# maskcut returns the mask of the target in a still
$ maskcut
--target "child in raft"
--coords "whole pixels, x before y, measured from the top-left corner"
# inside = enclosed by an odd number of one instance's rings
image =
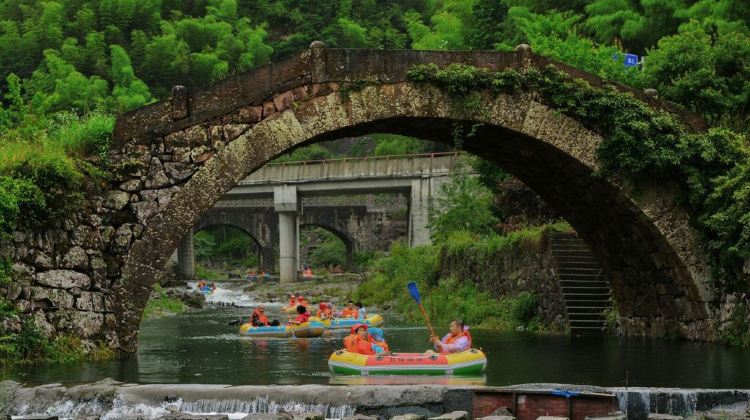
[[[367,325],[361,324],[356,324],[351,329],[351,334],[344,339],[344,347],[348,352],[367,355],[384,354],[388,354],[388,346],[382,338],[382,330],[377,329],[380,340],[377,340],[369,334]]]
[[[297,317],[293,320],[289,320],[289,324],[295,325],[298,325],[309,321],[310,313],[308,312],[306,307],[302,305],[298,305],[296,309],[297,313],[298,313]]]
[[[354,304],[357,311],[357,313],[355,318],[358,320],[365,320],[367,316],[367,312],[366,308],[364,308],[362,303],[361,302],[357,302]]]
[[[333,313],[332,308],[329,304],[325,302],[321,302],[319,305],[319,309],[317,311],[316,316],[321,319],[332,319],[333,317]]]
[[[344,318],[356,318],[358,315],[358,311],[354,306],[354,302],[351,300],[349,300],[346,307],[342,310],[341,317]]]

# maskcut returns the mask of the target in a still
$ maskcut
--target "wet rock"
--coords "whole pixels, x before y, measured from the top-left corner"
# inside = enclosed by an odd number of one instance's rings
[[[623,413],[618,411],[619,412],[610,413],[605,415],[597,416],[588,416],[584,419],[586,420],[626,420],[627,416]]]
[[[682,420],[683,418],[684,417],[666,414],[651,413],[647,416],[649,420]]]
[[[405,415],[400,415],[392,417],[391,420],[427,420],[427,417],[423,415],[413,414],[403,414]]]
[[[475,420],[516,420],[516,417],[510,416],[500,416],[493,415],[489,416],[478,418]]]
[[[51,270],[37,274],[36,282],[39,284],[57,288],[69,289],[74,287],[78,287],[82,289],[87,289],[90,287],[91,281],[87,275],[77,272],[69,270]]]
[[[430,418],[429,420],[470,420],[471,418],[468,413],[469,412],[463,411],[455,411],[443,414],[439,416]]]
[[[355,414],[357,415],[343,417],[342,420],[378,420],[378,417],[374,416],[368,416],[359,414]]]
[[[292,420],[293,418],[292,416],[286,413],[257,413],[253,414],[249,414],[240,420]]]
[[[513,415],[509,410],[507,407],[501,407],[494,410],[491,415],[494,416],[510,416],[512,417]]]
[[[178,299],[184,303],[188,306],[194,308],[201,308],[205,305],[206,297],[201,293],[188,288],[188,290],[173,288],[164,290],[168,296],[172,298]]]
[[[325,417],[323,413],[313,412],[309,412],[311,413],[306,413],[296,414],[293,416],[293,420],[325,420]]]
[[[202,414],[194,415],[182,413],[172,413],[165,416],[159,417],[159,420],[229,420],[229,417],[227,415],[217,414],[210,415],[206,414],[206,415]]]

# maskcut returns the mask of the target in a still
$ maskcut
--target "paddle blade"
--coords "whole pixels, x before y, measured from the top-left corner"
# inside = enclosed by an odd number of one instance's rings
[[[421,299],[417,286],[415,282],[408,282],[407,287],[411,296],[416,302],[417,304],[421,304]]]

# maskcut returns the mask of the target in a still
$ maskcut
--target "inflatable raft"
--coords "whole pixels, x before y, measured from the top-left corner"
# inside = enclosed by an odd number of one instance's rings
[[[333,374],[347,375],[478,375],[482,373],[486,366],[487,361],[484,353],[476,349],[471,349],[463,352],[448,354],[396,353],[387,356],[375,355],[363,355],[342,350],[334,352],[329,359],[329,368]]]
[[[209,288],[208,289],[204,289],[200,288],[202,289],[197,289],[198,291],[204,295],[209,296],[213,294],[215,292]]]
[[[320,322],[306,322],[299,325],[287,325],[273,326],[255,327],[248,323],[240,325],[239,333],[244,336],[259,337],[277,337],[281,338],[288,337],[307,338],[316,337],[320,337],[327,328]]]
[[[360,324],[364,324],[370,327],[379,327],[383,325],[384,321],[382,316],[377,314],[369,315],[363,320],[351,318],[339,318],[322,320],[316,317],[311,317],[310,319],[324,324],[328,329],[337,330],[341,329],[350,330],[353,325]]]

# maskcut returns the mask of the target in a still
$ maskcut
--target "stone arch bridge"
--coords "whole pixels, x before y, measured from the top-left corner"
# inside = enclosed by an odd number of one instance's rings
[[[193,92],[175,86],[171,98],[118,117],[110,160],[117,169],[110,191],[76,217],[77,223],[67,226],[67,240],[52,241],[47,252],[58,256],[51,262],[15,255],[18,267],[51,303],[41,317],[60,331],[87,323],[98,326],[82,335],[91,341],[100,339],[125,352],[135,352],[141,315],[152,288],[177,244],[218,201],[239,182],[272,159],[295,148],[318,141],[377,132],[401,134],[453,144],[452,132],[457,125],[479,127],[471,141],[465,141],[461,148],[496,164],[519,178],[567,220],[584,239],[610,275],[613,296],[625,330],[634,334],[660,335],[673,334],[696,339],[715,339],[716,323],[709,303],[714,299],[708,267],[696,236],[669,185],[655,185],[637,193],[592,174],[600,165],[595,152],[602,139],[596,132],[540,102],[532,92],[497,96],[484,91],[473,92],[482,102],[481,109],[466,109],[441,87],[408,82],[406,72],[414,64],[433,63],[441,67],[457,62],[493,70],[556,67],[597,87],[606,81],[531,52],[526,45],[514,52],[478,51],[443,52],[331,49],[314,42],[309,50]],[[667,104],[615,84],[652,107],[669,108]],[[701,124],[684,115],[684,121],[699,130]]]

